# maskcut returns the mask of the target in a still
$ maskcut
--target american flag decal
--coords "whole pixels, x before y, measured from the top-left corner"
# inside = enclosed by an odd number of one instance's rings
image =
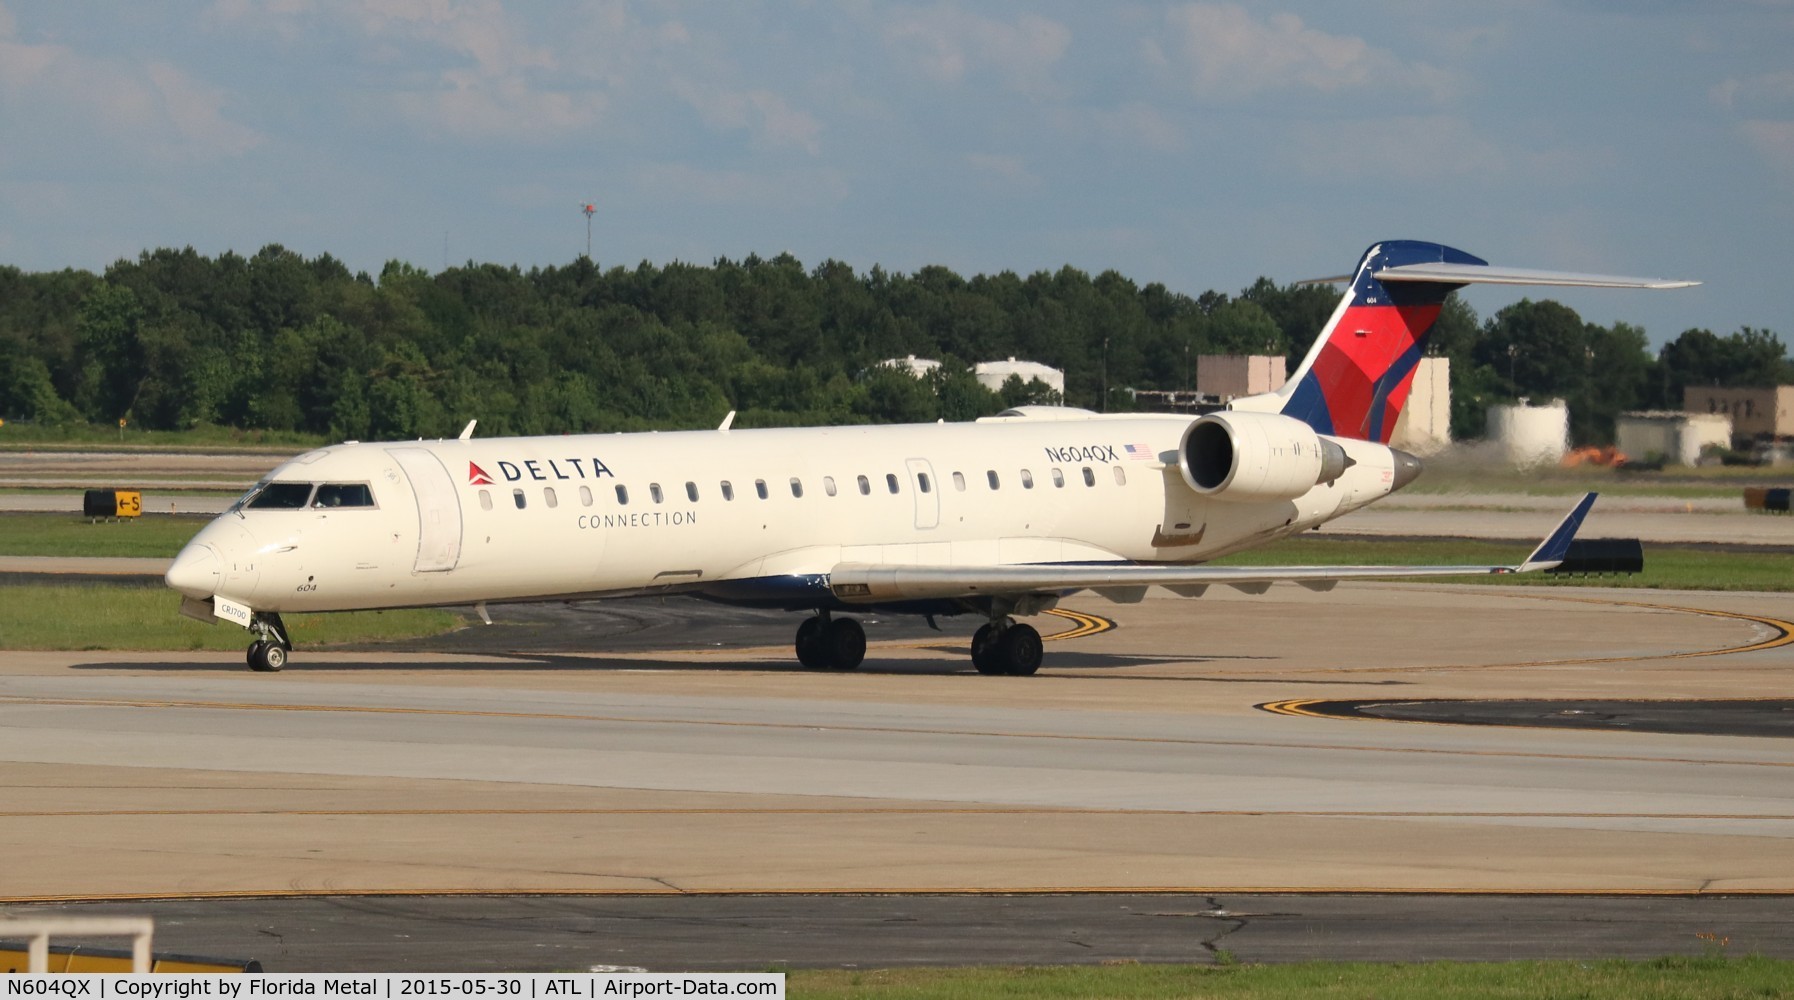
[[[1128,457],[1132,460],[1154,460],[1156,456],[1149,446],[1144,444],[1125,444],[1124,449]]]

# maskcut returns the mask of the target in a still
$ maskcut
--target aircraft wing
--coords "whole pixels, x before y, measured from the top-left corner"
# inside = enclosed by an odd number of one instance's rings
[[[836,597],[847,603],[862,603],[1027,594],[1065,594],[1090,589],[1114,600],[1129,602],[1141,600],[1149,586],[1163,586],[1183,596],[1198,596],[1210,585],[1226,585],[1250,593],[1263,593],[1273,582],[1290,581],[1315,590],[1329,590],[1340,580],[1393,579],[1533,572],[1552,568],[1561,563],[1597,495],[1589,492],[1525,560],[1515,565],[1351,566],[1226,566],[1107,563],[962,566],[843,563],[831,570],[829,584]]]

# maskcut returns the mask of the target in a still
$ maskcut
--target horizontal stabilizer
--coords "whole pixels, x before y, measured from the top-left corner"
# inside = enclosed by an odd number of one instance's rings
[[[1463,284],[1540,285],[1575,287],[1659,289],[1685,288],[1700,285],[1699,281],[1656,278],[1643,278],[1440,262],[1399,265],[1372,271],[1372,277],[1382,282],[1421,282]]]

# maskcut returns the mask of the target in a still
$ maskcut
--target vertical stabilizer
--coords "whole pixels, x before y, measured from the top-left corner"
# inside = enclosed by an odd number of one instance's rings
[[[1486,266],[1485,260],[1433,242],[1387,241],[1368,248],[1349,280],[1352,284],[1299,368],[1279,394],[1283,401],[1281,412],[1308,424],[1320,433],[1387,443],[1406,399],[1427,339],[1447,295],[1467,280],[1379,280],[1377,274],[1399,266],[1440,264]]]

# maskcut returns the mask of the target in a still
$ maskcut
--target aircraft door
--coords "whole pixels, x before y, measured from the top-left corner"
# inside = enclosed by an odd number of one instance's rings
[[[408,447],[388,449],[389,454],[397,461],[409,480],[416,500],[419,522],[418,552],[413,572],[445,572],[454,569],[458,561],[462,540],[462,518],[458,495],[447,469],[433,453],[423,448]]]
[[[941,485],[934,475],[930,461],[918,458],[906,459],[906,465],[915,501],[915,526],[919,529],[931,529],[938,526],[940,517],[940,491]]]

